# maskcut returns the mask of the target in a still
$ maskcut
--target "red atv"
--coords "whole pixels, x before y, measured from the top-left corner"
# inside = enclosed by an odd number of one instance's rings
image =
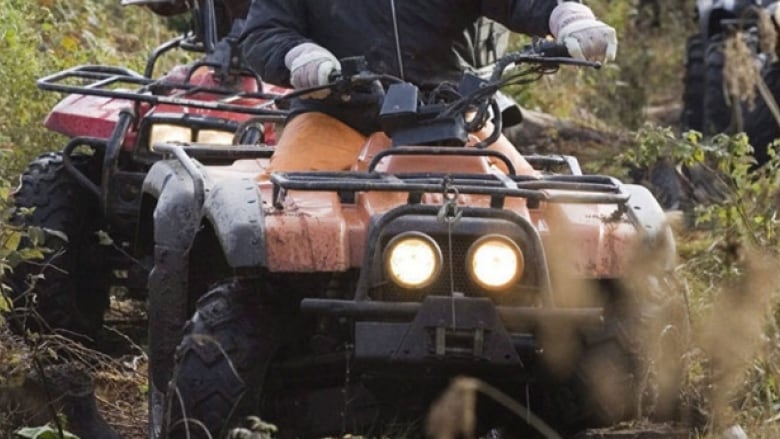
[[[494,117],[494,133],[477,143],[470,136],[500,112],[493,96],[501,86],[524,83],[556,70],[560,64],[584,64],[566,57],[553,56],[560,47],[536,47],[500,58],[490,81],[466,74],[461,82],[424,99],[414,84],[364,71],[360,60],[343,60],[344,77],[327,87],[348,99],[356,89],[385,90],[380,118],[383,131],[370,136],[350,171],[266,173],[267,159],[240,146],[229,164],[205,153],[222,149],[196,143],[153,145],[172,158],[154,163],[143,183],[140,229],[154,235],[154,268],[149,280],[150,358],[150,427],[153,437],[222,437],[244,416],[256,413],[279,427],[281,436],[328,436],[352,433],[383,435],[392,423],[420,421],[430,402],[455,375],[476,375],[510,394],[564,431],[631,418],[649,407],[661,417],[676,408],[681,343],[687,332],[680,295],[668,278],[675,262],[675,243],[660,206],[645,188],[600,175],[583,175],[575,158],[558,156],[525,157],[536,169],[520,175],[508,158],[485,147],[499,137],[501,116]],[[524,429],[498,408],[486,405],[478,416],[480,428]],[[490,164],[495,158],[506,163],[507,173]],[[513,74],[502,75],[508,65],[518,65]],[[287,97],[309,94],[315,90],[300,90]]]
[[[30,214],[17,216],[18,222],[44,232],[43,245],[52,250],[44,260],[19,265],[10,279],[17,318],[11,319],[17,329],[28,327],[62,329],[92,338],[103,323],[103,315],[109,304],[109,289],[120,287],[133,297],[144,297],[151,260],[143,255],[133,256],[139,228],[137,217],[141,201],[141,185],[151,165],[164,156],[151,145],[168,141],[198,141],[221,145],[273,143],[273,124],[283,121],[284,113],[274,109],[271,99],[283,90],[269,87],[254,74],[233,61],[234,42],[225,38],[216,43],[217,32],[213,25],[214,4],[207,0],[196,11],[196,22],[204,24],[193,32],[164,43],[150,55],[143,75],[127,69],[104,66],[79,66],[38,80],[39,88],[70,94],[52,109],[45,122],[47,128],[71,138],[61,152],[46,153],[33,161],[22,175],[21,185],[13,197],[17,208],[33,209]],[[160,56],[177,47],[210,55],[191,65],[178,67],[170,74],[158,79],[150,78]],[[236,149],[208,150],[210,156],[231,161]],[[214,60],[217,44],[230,51],[225,64]]]

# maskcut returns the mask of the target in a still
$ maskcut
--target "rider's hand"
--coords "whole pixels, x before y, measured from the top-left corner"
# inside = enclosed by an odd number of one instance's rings
[[[290,82],[293,87],[297,89],[314,87],[328,84],[331,74],[341,69],[338,59],[328,50],[314,43],[307,42],[298,45],[289,50],[285,56],[285,64],[290,71]]]
[[[564,44],[573,58],[592,61],[611,61],[615,58],[618,44],[615,29],[597,19],[590,8],[582,4],[574,2],[562,2],[554,9],[549,20],[550,30],[560,44]]]

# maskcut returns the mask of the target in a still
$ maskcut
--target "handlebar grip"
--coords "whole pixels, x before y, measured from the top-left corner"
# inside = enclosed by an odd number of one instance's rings
[[[545,57],[566,58],[570,58],[571,56],[567,48],[564,44],[558,43],[554,41],[544,40],[538,42],[533,45],[534,52],[541,56]]]

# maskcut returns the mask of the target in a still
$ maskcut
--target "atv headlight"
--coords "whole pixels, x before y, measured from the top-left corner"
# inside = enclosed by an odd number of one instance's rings
[[[408,232],[399,235],[392,239],[385,250],[384,257],[386,274],[394,283],[404,288],[417,289],[430,285],[436,278],[441,270],[442,262],[442,255],[441,250],[435,241],[430,236],[417,232]]]
[[[154,150],[154,145],[161,143],[178,142],[192,142],[192,132],[190,128],[185,126],[166,124],[154,124],[151,128],[149,145],[150,149]]]
[[[488,235],[479,239],[471,245],[467,255],[467,270],[473,281],[483,288],[493,291],[500,291],[505,290],[520,279],[524,270],[524,259],[521,249],[512,239],[502,235]]]
[[[178,142],[190,142],[195,141],[199,143],[222,145],[230,145],[233,143],[234,133],[229,131],[210,129],[199,129],[193,139],[193,130],[189,127],[180,125],[166,124],[154,124],[151,129],[150,136],[150,149],[154,150],[154,145],[159,143]]]
[[[222,145],[232,145],[234,136],[234,133],[228,131],[214,130],[199,130],[197,136],[197,142],[202,143]]]

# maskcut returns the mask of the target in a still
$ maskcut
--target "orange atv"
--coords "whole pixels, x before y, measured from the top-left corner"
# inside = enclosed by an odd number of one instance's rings
[[[232,163],[215,162],[204,152],[211,146],[191,143],[154,145],[170,159],[156,162],[144,180],[141,226],[154,240],[154,267],[149,280],[150,427],[153,437],[222,437],[243,417],[254,413],[279,427],[281,436],[320,436],[354,433],[383,435],[393,423],[420,420],[430,403],[454,375],[478,376],[506,392],[565,432],[649,413],[665,415],[676,409],[680,343],[686,332],[679,292],[671,288],[669,275],[675,261],[675,244],[661,208],[645,188],[600,175],[583,175],[574,157],[526,156],[535,169],[521,175],[503,154],[485,147],[500,136],[500,116],[493,119],[494,133],[479,143],[469,136],[500,113],[492,96],[501,86],[522,83],[555,71],[560,64],[588,64],[552,54],[561,48],[536,46],[501,58],[490,81],[469,75],[430,100],[421,98],[416,87],[395,78],[363,72],[361,60],[343,60],[344,76],[325,88],[348,97],[354,90],[381,83],[385,94],[380,118],[384,132],[370,136],[349,172],[297,171],[267,173],[268,158],[244,148]],[[486,405],[478,412],[479,428],[524,429],[500,408]],[[514,74],[502,75],[508,65],[518,66]],[[322,91],[313,89],[293,92],[290,96]]]

